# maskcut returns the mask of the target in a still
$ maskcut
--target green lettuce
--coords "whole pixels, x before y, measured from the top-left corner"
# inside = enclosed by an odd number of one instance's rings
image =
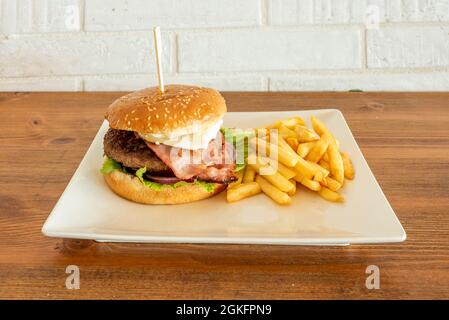
[[[146,171],[147,170],[146,167],[144,167],[139,169],[134,173],[143,185],[157,191],[160,191],[165,186],[162,184],[151,181],[148,180],[143,177],[143,175]]]
[[[213,192],[215,189],[215,187],[213,183],[206,182],[204,181],[196,180],[192,183],[198,185],[202,187],[208,192]]]
[[[221,130],[224,136],[226,141],[234,146],[237,152],[241,151],[243,149],[244,152],[243,157],[244,162],[236,164],[235,172],[242,171],[245,167],[247,162],[248,150],[248,143],[249,139],[255,136],[254,130],[245,130],[234,128],[230,128],[222,127]],[[239,157],[236,158],[239,159]]]
[[[138,169],[135,173],[135,175],[143,185],[154,190],[159,191],[167,187],[172,188],[176,188],[187,185],[192,184],[198,185],[203,187],[207,192],[213,192],[215,189],[215,185],[212,183],[196,180],[192,182],[180,181],[173,184],[163,184],[155,182],[145,179],[144,174],[147,170],[145,167]],[[112,159],[105,157],[105,160],[101,169],[100,168],[100,172],[104,174],[108,174],[114,170],[118,170],[125,173],[132,174],[127,172],[126,173],[126,168],[121,166],[120,164]]]
[[[101,173],[106,174],[107,174],[115,170],[123,171],[122,168],[122,166],[117,162],[112,159],[105,157],[105,159],[102,167],[100,170]]]

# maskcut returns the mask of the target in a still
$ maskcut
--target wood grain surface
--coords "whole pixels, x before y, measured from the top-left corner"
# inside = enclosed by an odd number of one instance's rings
[[[255,111],[339,108],[346,118],[371,168],[408,234],[408,239],[405,243],[378,245],[354,245],[347,247],[164,244],[102,244],[90,241],[65,240],[44,237],[39,230],[70,179],[101,124],[105,108],[122,93],[1,93],[0,98],[0,299],[34,298],[142,299],[183,298],[295,299],[418,298],[449,298],[449,93],[224,93],[230,111]],[[81,272],[81,290],[65,289],[65,267],[72,264],[79,265]],[[368,291],[365,286],[367,265],[378,265],[381,273],[381,289]]]

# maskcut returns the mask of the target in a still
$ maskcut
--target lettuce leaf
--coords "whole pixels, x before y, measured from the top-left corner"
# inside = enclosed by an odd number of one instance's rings
[[[215,186],[213,183],[197,180],[193,182],[179,181],[173,184],[163,184],[155,182],[148,180],[144,177],[144,173],[148,170],[144,167],[139,169],[135,173],[135,175],[143,185],[154,190],[159,191],[166,187],[172,188],[176,188],[192,184],[198,185],[204,188],[208,192],[212,192],[215,190]],[[132,174],[125,171],[127,170],[123,167],[117,162],[111,159],[106,156],[102,168],[100,169],[100,173],[107,174],[114,170],[118,170],[125,173]]]
[[[122,167],[119,163],[108,157],[105,157],[105,159],[102,167],[100,170],[101,173],[106,174],[107,174],[115,170],[123,171],[122,168]]]
[[[246,130],[234,128],[230,128],[222,127],[221,130],[227,142],[232,144],[235,148],[237,152],[243,150],[244,154],[243,153],[243,158],[244,162],[236,164],[235,172],[238,172],[244,169],[246,165],[248,153],[248,143],[249,139],[255,136],[255,131],[250,129]],[[237,160],[239,160],[239,157],[242,157],[242,155],[237,155]]]
[[[143,185],[157,191],[160,191],[164,186],[164,184],[157,183],[152,181],[150,181],[144,178],[143,175],[146,171],[147,170],[146,167],[144,167],[139,169],[138,169],[135,174],[140,181]]]
[[[167,187],[176,188],[184,186],[191,184],[193,184],[201,186],[208,192],[212,192],[216,189],[213,183],[205,182],[206,181],[194,180],[196,181],[190,183],[185,181],[179,181],[173,184],[163,184],[150,181],[144,178],[143,175],[146,171],[146,167],[143,167],[136,171],[135,175],[138,177],[142,184],[155,190],[160,191],[162,188]]]
[[[213,183],[206,182],[204,181],[196,180],[192,183],[201,186],[208,192],[213,192],[215,189],[215,187]]]

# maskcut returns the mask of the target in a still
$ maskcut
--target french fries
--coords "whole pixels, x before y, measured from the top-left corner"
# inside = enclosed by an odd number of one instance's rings
[[[255,177],[256,173],[256,172],[253,167],[249,166],[246,166],[244,174],[243,173],[242,183],[245,183],[254,182]]]
[[[294,179],[290,179],[291,184],[292,183],[294,187],[291,191],[287,192],[288,195],[291,196],[295,195],[297,191],[297,184],[295,180]]]
[[[296,155],[295,151],[286,141],[282,136],[279,136],[277,141],[279,148],[282,148],[289,153],[294,154]]]
[[[299,145],[299,142],[297,138],[287,138],[286,141],[290,147],[294,150],[298,150],[297,149]]]
[[[349,156],[346,152],[342,152],[339,154],[341,154],[343,162],[344,170],[344,175],[347,179],[351,180],[354,178],[355,174],[354,168],[352,162],[349,157]]]
[[[323,175],[323,177],[327,177],[328,176],[330,172],[324,168],[317,164],[313,162],[307,161],[307,163],[312,170],[314,170],[314,174],[315,176],[317,172],[321,172]]]
[[[323,173],[324,172],[318,171],[313,178],[313,181],[316,181],[326,183],[325,180],[325,178]]]
[[[310,117],[313,130],[309,129],[303,119],[299,117],[291,117],[286,119],[278,120],[264,128],[256,129],[257,134],[249,140],[247,164],[245,169],[237,173],[238,180],[229,185],[227,191],[227,202],[235,202],[262,192],[278,204],[286,205],[290,204],[300,185],[312,191],[317,192],[319,196],[328,201],[335,202],[344,202],[343,196],[339,193],[345,183],[345,179],[351,180],[355,177],[354,167],[348,153],[340,151],[340,143],[322,121],[314,117]],[[276,135],[269,129],[277,129]]]
[[[331,142],[329,145],[328,150],[330,166],[330,171],[335,179],[336,180],[341,184],[343,184],[344,180],[344,167],[342,157],[335,144]]]
[[[257,145],[257,150],[259,155],[264,156],[264,152],[272,158],[277,156],[279,162],[289,167],[294,167],[300,158],[287,144],[288,148],[284,148],[276,145],[272,143],[268,143],[260,138],[256,138],[249,141],[253,146],[253,147]],[[287,142],[280,138],[279,141]],[[261,154],[260,150],[264,150],[265,151]]]
[[[278,128],[282,125],[288,128],[292,129],[295,125],[299,125],[306,126],[306,124],[304,120],[300,117],[293,117],[282,120],[279,120],[270,125],[266,126],[266,128],[271,129]]]
[[[305,142],[307,143],[303,143],[299,144],[297,150],[296,148],[298,155],[302,158],[306,158],[306,157],[308,154],[313,148],[316,142]]]
[[[230,202],[235,202],[240,200],[257,194],[261,192],[261,189],[259,184],[255,182],[250,182],[246,183],[243,183],[227,190],[227,201]]]
[[[324,124],[323,122],[322,122],[318,119],[312,116],[311,119],[312,126],[315,132],[320,136],[326,136],[326,137],[331,140],[328,142],[332,142],[336,144],[335,138],[334,138],[332,134],[329,130]]]
[[[330,166],[328,162],[323,159],[321,159],[318,164],[323,168],[329,171],[330,171]],[[326,152],[325,155],[327,154]]]
[[[325,177],[327,178],[324,178],[324,183],[322,183],[322,185],[327,186],[330,190],[334,191],[338,191],[342,186],[339,182],[329,177]]]
[[[292,179],[296,174],[296,172],[290,168],[287,167],[280,163],[277,164],[277,169],[279,173],[287,179]]]
[[[242,179],[244,174],[244,170],[241,170],[237,172],[236,175],[238,178],[239,179],[233,182],[228,185],[228,189],[231,189],[238,186],[242,183]]]
[[[294,177],[295,180],[304,186],[313,191],[319,191],[321,188],[321,186],[319,182],[308,179],[299,174]]]
[[[294,130],[298,137],[298,140],[301,142],[309,142],[318,140],[319,138],[317,134],[310,130],[306,127],[301,125],[296,125],[294,128]]]
[[[300,158],[298,162],[294,168],[297,173],[306,178],[311,179],[315,176],[316,171],[310,163],[305,160],[301,158]]]
[[[322,187],[319,191],[318,189],[318,194],[323,198],[329,201],[336,202],[343,202],[344,200],[344,198],[339,194],[325,187]]]
[[[291,200],[290,196],[286,193],[281,191],[266,180],[260,176],[259,175],[256,177],[256,181],[259,185],[262,191],[263,192],[272,199],[279,204],[283,205],[290,204]]]
[[[328,149],[329,141],[325,136],[321,136],[320,140],[317,141],[311,151],[307,154],[306,159],[307,160],[312,162],[317,163],[321,160],[322,156],[326,153],[327,149]]]
[[[279,130],[278,133],[280,137],[287,138],[297,138],[297,133],[296,135],[295,131],[294,131],[283,125],[282,125],[277,129]]]
[[[283,192],[287,192],[291,191],[294,187],[291,182],[272,167],[270,165],[267,161],[265,161],[259,157],[257,157],[255,162],[254,160],[248,165],[252,167],[257,171],[258,174],[262,176],[281,191]],[[252,156],[251,159],[252,161]]]
[[[294,128],[295,125],[299,125],[306,126],[306,124],[304,120],[300,117],[292,117],[284,120],[280,120],[280,123],[284,126],[290,128]]]

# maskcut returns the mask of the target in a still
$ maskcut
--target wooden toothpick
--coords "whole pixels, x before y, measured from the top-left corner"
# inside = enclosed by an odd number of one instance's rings
[[[158,78],[159,86],[161,92],[165,92],[162,70],[162,52],[161,37],[160,28],[161,27],[157,26],[153,28],[154,40],[154,44],[156,56],[156,61]]]

